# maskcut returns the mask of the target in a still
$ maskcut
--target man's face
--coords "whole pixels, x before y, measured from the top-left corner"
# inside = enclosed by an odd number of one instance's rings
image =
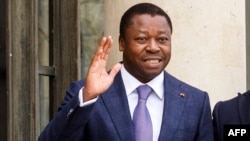
[[[170,59],[171,55],[171,30],[165,18],[165,17],[157,15],[153,17],[147,14],[143,14],[141,15],[135,15],[131,20],[130,24],[126,30],[124,38],[120,36],[119,41],[119,48],[123,53],[123,62],[125,67],[128,71],[131,74],[135,77],[141,82],[145,83],[151,80],[165,69]]]

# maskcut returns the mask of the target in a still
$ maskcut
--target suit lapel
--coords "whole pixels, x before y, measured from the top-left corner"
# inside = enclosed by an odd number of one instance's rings
[[[113,85],[110,88],[106,93],[101,96],[104,102],[106,107],[109,112],[118,133],[121,139],[122,140],[126,141],[130,141],[134,140],[134,131],[130,114],[129,107],[125,90],[121,76],[121,75],[120,71],[115,78]]]
[[[107,109],[109,112],[118,133],[121,139],[125,141],[131,141],[135,140],[134,137],[134,130],[128,104],[127,98],[124,87],[120,72],[119,72],[116,77],[113,84],[107,92],[101,96]],[[181,95],[182,91],[178,88],[180,83],[176,79],[165,72],[164,75],[164,107],[162,123],[161,130],[159,137],[159,141],[172,140],[176,132],[184,110],[188,95],[185,95],[183,98]]]
[[[177,129],[182,116],[188,96],[182,93],[182,92],[179,88],[179,81],[176,81],[176,79],[165,72],[164,77],[164,107],[162,123],[161,130],[159,137],[159,141],[169,140],[173,140],[173,138]]]

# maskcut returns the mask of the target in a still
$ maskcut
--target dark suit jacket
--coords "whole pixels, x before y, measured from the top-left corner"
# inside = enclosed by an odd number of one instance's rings
[[[67,90],[67,94],[63,102],[54,118],[47,126],[40,136],[38,141],[64,141],[62,140],[72,141],[135,141],[134,129],[130,113],[127,99],[123,82],[120,71],[115,78],[114,82],[110,88],[106,92],[99,96],[99,97],[95,103],[85,107],[79,107],[79,102],[78,95],[80,88],[84,85],[84,81],[73,82]],[[200,141],[213,141],[213,135],[212,118],[208,94],[184,83],[178,80],[166,72],[164,72],[164,88],[165,86],[164,95],[164,105],[163,118],[161,130],[159,137],[159,141],[191,141],[195,140]],[[179,94],[184,93],[184,96]]]
[[[226,101],[221,101],[217,103],[214,107],[213,114],[213,122],[215,138],[216,141],[223,141],[223,128],[225,124],[250,124],[250,91],[248,91],[243,94],[240,94],[239,92],[238,96],[235,97]]]

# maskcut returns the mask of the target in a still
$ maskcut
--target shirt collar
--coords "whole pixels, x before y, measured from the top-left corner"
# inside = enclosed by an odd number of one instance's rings
[[[144,83],[142,83],[139,81],[126,70],[124,66],[122,66],[121,71],[121,73],[125,88],[126,92],[127,95],[131,94],[139,85],[144,85]],[[161,99],[163,99],[163,95],[164,87],[163,83],[164,81],[164,75],[163,70],[160,74],[153,79],[147,83],[146,84],[150,86],[154,91],[157,96]]]

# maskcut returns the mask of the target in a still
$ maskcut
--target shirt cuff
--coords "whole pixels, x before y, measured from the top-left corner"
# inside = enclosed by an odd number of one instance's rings
[[[95,103],[98,97],[88,101],[84,102],[83,103],[82,91],[84,87],[82,87],[79,92],[79,102],[80,102],[79,106],[82,107]]]

